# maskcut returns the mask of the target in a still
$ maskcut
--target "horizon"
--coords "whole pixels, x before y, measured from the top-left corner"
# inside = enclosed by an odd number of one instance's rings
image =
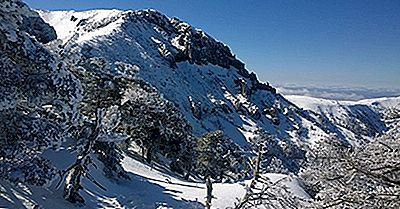
[[[234,54],[245,63],[248,70],[255,72],[261,81],[268,82],[276,86],[289,86],[293,85],[311,87],[343,86],[347,88],[397,89],[400,85],[400,30],[397,26],[400,21],[400,4],[396,1],[354,1],[350,2],[342,1],[331,1],[320,3],[304,1],[271,2],[273,1],[245,3],[238,1],[183,1],[174,0],[168,2],[158,1],[126,1],[122,0],[112,1],[99,0],[95,1],[61,1],[51,2],[47,0],[26,0],[27,4],[35,9],[62,10],[123,9],[121,10],[153,8],[171,17],[177,17],[194,26],[200,28],[213,37],[229,46]]]

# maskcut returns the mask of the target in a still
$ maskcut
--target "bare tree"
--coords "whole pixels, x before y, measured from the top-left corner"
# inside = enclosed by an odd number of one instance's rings
[[[263,152],[263,146],[260,144],[258,154],[255,160],[253,178],[250,183],[246,190],[245,195],[240,199],[238,199],[238,203],[235,203],[234,209],[266,208],[267,209],[287,209],[308,208],[312,208],[305,201],[298,197],[294,196],[282,182],[284,179],[273,182],[267,177],[260,172],[261,165]]]
[[[302,176],[305,181],[309,191],[315,196],[316,204],[317,208],[388,208],[400,208],[400,141],[398,128],[381,137],[375,141],[365,145],[357,147],[345,146],[334,139],[322,142],[317,148],[317,152],[310,157],[310,166],[307,170],[303,171]]]

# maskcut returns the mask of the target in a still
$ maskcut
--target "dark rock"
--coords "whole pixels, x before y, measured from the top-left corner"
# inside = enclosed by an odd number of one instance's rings
[[[74,22],[78,20],[79,19],[74,16],[71,16],[70,21]]]
[[[217,41],[201,30],[194,28],[186,23],[179,20],[180,19],[174,18],[170,19],[168,23],[166,23],[167,17],[153,12],[147,16],[151,22],[162,28],[171,34],[175,34],[175,47],[178,53],[175,54],[175,61],[177,62],[188,61],[200,65],[204,65],[211,64],[220,66],[228,69],[232,66],[241,71],[247,72],[244,67],[245,65],[232,54],[229,47],[220,42]]]

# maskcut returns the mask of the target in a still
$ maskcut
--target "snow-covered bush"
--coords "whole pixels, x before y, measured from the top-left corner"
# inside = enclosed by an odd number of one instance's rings
[[[316,153],[310,156],[310,166],[302,172],[302,176],[305,182],[310,194],[314,195],[317,207],[325,208],[400,208],[400,145],[399,134],[396,134],[392,131],[370,143],[359,147],[353,147],[345,146],[335,139],[323,141],[316,149]]]

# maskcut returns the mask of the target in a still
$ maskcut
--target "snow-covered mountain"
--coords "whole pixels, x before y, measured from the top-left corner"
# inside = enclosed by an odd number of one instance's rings
[[[354,142],[361,142],[365,140],[371,139],[381,134],[387,130],[388,122],[388,117],[397,117],[392,114],[398,113],[398,106],[400,103],[400,97],[371,99],[356,101],[342,101],[325,99],[294,95],[287,95],[286,98],[304,110],[309,111],[311,115],[315,115],[321,122],[329,121],[337,127],[338,132],[349,138],[358,139]]]
[[[204,34],[200,36],[196,33],[193,37],[202,39],[198,43],[190,42],[192,30],[187,24],[168,19],[156,11],[102,11],[82,12],[88,20],[83,20],[78,13],[70,15],[60,12],[62,19],[66,17],[74,24],[62,23],[58,29],[67,29],[65,33],[58,32],[63,41],[56,41],[56,31],[19,0],[1,1],[0,8],[0,40],[2,49],[0,53],[2,72],[0,114],[1,119],[0,150],[0,207],[11,208],[72,208],[80,205],[67,202],[67,198],[74,203],[86,201],[86,207],[118,208],[201,208],[203,204],[202,198],[205,186],[203,182],[190,183],[173,173],[167,165],[154,163],[151,167],[125,153],[121,158],[127,176],[127,180],[107,178],[104,172],[107,163],[118,170],[119,158],[110,158],[118,152],[112,139],[102,138],[102,126],[108,126],[100,121],[107,117],[98,108],[92,120],[89,106],[78,110],[78,105],[89,105],[90,101],[83,101],[88,90],[81,88],[88,82],[96,82],[90,78],[79,79],[68,62],[75,57],[65,57],[64,52],[71,54],[76,51],[78,56],[103,57],[112,65],[117,61],[139,66],[123,68],[134,70],[141,69],[139,75],[154,86],[177,106],[193,126],[195,133],[200,134],[210,130],[222,129],[244,148],[248,145],[243,133],[252,133],[258,126],[251,117],[261,117],[254,104],[248,102],[249,92],[260,97],[258,90],[264,89],[260,96],[275,98],[268,103],[272,108],[267,110],[269,117],[263,116],[264,126],[277,133],[275,126],[287,129],[279,119],[285,117],[273,107],[276,98],[281,98],[285,107],[287,101],[275,94],[274,89],[257,81],[254,74],[250,74],[244,69],[244,65],[231,54],[229,48]],[[235,198],[244,192],[244,181],[229,185],[213,186],[223,195],[215,206],[224,207],[232,205]],[[107,88],[114,83],[108,81],[107,86],[95,86],[102,91],[97,97],[105,96],[101,102],[108,100]],[[287,183],[304,195],[296,181],[288,177]],[[203,45],[210,50],[185,50]],[[277,180],[287,176],[271,174],[270,179]],[[165,25],[162,20],[171,22],[169,28],[159,29]],[[157,40],[168,40],[168,49]],[[89,111],[88,118],[81,117],[82,111]],[[99,71],[97,65],[84,67]],[[105,144],[105,147],[95,148],[97,142]],[[231,193],[225,193],[224,188],[234,188]],[[128,81],[133,72],[126,72]],[[114,73],[113,68],[103,76]],[[47,12],[47,17],[57,18]],[[182,36],[172,38],[172,33]],[[169,30],[171,40],[166,39]],[[112,95],[118,97],[119,92]],[[296,116],[299,121],[304,120]]]
[[[0,87],[4,96],[0,101],[1,125],[2,130],[0,151],[9,155],[0,157],[0,207],[41,208],[72,208],[80,204],[67,203],[85,199],[87,207],[122,208],[202,208],[205,185],[198,176],[188,180],[176,171],[172,171],[172,164],[166,156],[159,155],[159,161],[145,164],[132,147],[125,147],[124,153],[118,153],[120,146],[130,146],[118,144],[124,136],[107,132],[123,122],[117,115],[139,109],[131,106],[123,106],[130,99],[119,95],[124,88],[114,88],[116,84],[124,84],[135,81],[144,86],[129,86],[131,95],[144,93],[154,97],[175,116],[177,111],[162,99],[170,100],[192,127],[194,135],[199,136],[210,131],[221,130],[241,148],[240,153],[255,153],[251,143],[266,132],[271,139],[265,156],[274,156],[278,164],[288,173],[298,173],[306,150],[320,140],[336,137],[345,142],[355,144],[369,140],[387,130],[387,121],[398,121],[398,98],[393,99],[355,102],[339,102],[302,97],[292,97],[288,100],[267,83],[260,82],[254,73],[250,73],[229,48],[206,33],[176,18],[169,18],[157,11],[152,10],[124,11],[117,10],[69,11],[38,11],[40,17],[19,0],[11,0],[9,4],[2,2],[0,20],[1,40],[0,65],[5,66]],[[222,208],[232,206],[235,199],[245,193],[248,180],[241,180],[231,183],[222,183],[222,178],[214,186],[213,207]],[[295,176],[282,174],[262,173],[278,186],[268,192],[287,195],[281,189],[285,185],[297,196],[310,199]],[[116,170],[130,178],[116,180],[108,176],[105,167],[111,173]],[[124,114],[124,122],[136,122],[133,118],[142,116]],[[186,125],[178,116],[171,118],[186,131]],[[118,128],[131,134],[135,124]],[[168,143],[182,145],[181,141],[168,141],[161,145],[166,149]],[[159,133],[151,135],[151,140],[162,138]],[[100,86],[96,82],[102,79],[107,80]],[[147,95],[135,95],[141,99]],[[120,83],[114,82],[113,78],[119,79]],[[79,65],[75,69],[70,63]],[[229,152],[225,156],[237,154]],[[60,184],[65,184],[63,192]],[[122,72],[128,69],[135,72]],[[138,76],[140,81],[131,78]],[[93,105],[89,99],[96,100]],[[39,178],[41,182],[32,182]],[[164,97],[157,97],[160,92]]]
[[[56,29],[58,36],[62,41],[63,47],[79,46],[82,53],[89,57],[99,56],[106,58],[109,62],[122,61],[140,67],[139,76],[154,86],[180,109],[194,129],[195,133],[200,134],[206,131],[221,129],[244,148],[248,148],[249,138],[253,137],[260,128],[276,136],[281,140],[290,140],[300,144],[313,142],[330,134],[336,134],[341,140],[354,142],[367,140],[381,133],[386,130],[385,124],[377,113],[370,108],[360,103],[344,107],[340,105],[324,104],[321,110],[312,109],[314,112],[304,111],[287,100],[268,84],[258,81],[254,73],[249,73],[244,64],[233,55],[229,48],[200,29],[195,28],[176,18],[169,18],[157,11],[151,10],[128,11],[112,10],[95,10],[82,12],[70,11],[38,11],[42,18]]]
[[[290,120],[283,112],[288,115],[294,113],[295,107],[291,106],[283,97],[275,93],[273,88],[265,84],[259,83],[254,74],[249,74],[243,63],[236,59],[227,46],[215,40],[204,32],[176,19],[170,19],[155,10],[132,11],[102,10],[81,12],[67,11],[58,11],[54,12],[40,11],[40,16],[54,27],[65,45],[69,46],[77,44],[86,56],[98,56],[105,57],[109,62],[122,61],[138,66],[142,78],[156,87],[169,100],[175,103],[193,126],[196,133],[200,134],[210,130],[222,129],[243,146],[247,145],[245,135],[250,135],[258,128],[264,128],[282,138],[309,139],[309,136],[289,136],[295,124],[300,127],[311,127],[310,122],[294,114],[294,118]]]
[[[297,105],[297,106],[306,110],[310,110],[316,112],[325,112],[328,110],[323,110],[331,107],[340,106],[345,107],[355,105],[364,105],[370,108],[375,112],[382,115],[383,119],[390,117],[397,118],[389,113],[388,114],[388,110],[400,109],[400,97],[386,97],[369,99],[365,99],[357,101],[333,100],[306,96],[292,95],[285,95],[285,98]]]
[[[65,51],[76,51],[86,57],[101,57],[111,64],[117,62],[122,62],[136,66],[139,70],[138,76],[152,85],[168,100],[175,104],[193,129],[194,134],[200,135],[210,131],[221,130],[246,152],[250,152],[250,141],[262,131],[269,133],[279,140],[292,146],[298,147],[311,144],[315,141],[329,136],[328,131],[306,112],[301,110],[289,102],[272,87],[268,84],[259,82],[254,73],[249,73],[244,64],[234,56],[227,46],[213,38],[205,32],[175,18],[169,18],[157,11],[151,10],[128,11],[110,10],[95,10],[82,12],[68,11],[38,11],[44,20],[54,27],[59,37],[58,47]],[[285,168],[295,173],[299,170],[299,160],[304,159],[304,155],[294,150],[289,156],[281,156]]]

